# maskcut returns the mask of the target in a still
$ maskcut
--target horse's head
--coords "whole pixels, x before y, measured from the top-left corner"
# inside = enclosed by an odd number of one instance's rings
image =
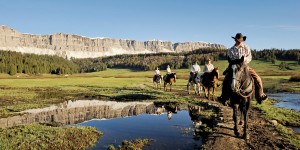
[[[170,76],[170,78],[175,78],[176,80],[176,73],[171,73]]]
[[[228,59],[230,65],[228,66],[231,66],[229,73],[229,76],[230,74],[232,78],[231,83],[231,89],[233,92],[237,92],[239,89],[241,85],[242,72],[244,71],[245,67],[244,60],[244,56],[242,56],[241,59],[232,60]]]
[[[212,70],[212,71],[214,75],[215,77],[216,75],[216,79],[219,79],[219,68],[217,67]]]

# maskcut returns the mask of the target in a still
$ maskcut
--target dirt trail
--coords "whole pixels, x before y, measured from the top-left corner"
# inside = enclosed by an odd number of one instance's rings
[[[232,117],[232,108],[228,107],[216,102],[208,101],[214,104],[221,108],[223,115],[223,122],[218,123],[218,125],[213,129],[213,133],[209,135],[204,144],[202,149],[215,150],[228,150],[251,149],[261,149],[265,150],[284,149],[296,149],[292,146],[282,138],[275,129],[274,125],[265,119],[261,117],[261,112],[253,108],[250,108],[249,118],[248,125],[249,123],[248,131],[250,134],[250,139],[247,143],[243,139],[236,136],[235,135],[233,130],[234,124]],[[182,96],[187,95],[186,91],[180,90],[176,90],[175,93]],[[200,97],[199,99],[203,99],[203,101],[207,101],[206,99]],[[242,127],[239,127],[241,134],[242,132]]]

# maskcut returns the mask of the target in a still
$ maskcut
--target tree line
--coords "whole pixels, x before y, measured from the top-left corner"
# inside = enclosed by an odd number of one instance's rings
[[[19,52],[7,51],[0,51],[0,73],[4,73],[8,74],[13,75],[17,73],[32,74],[68,74],[77,73],[78,71],[78,65],[70,61],[58,56],[41,55],[29,54],[23,54]]]
[[[200,49],[188,52],[172,53],[162,53],[144,54],[128,55],[126,54],[107,57],[101,58],[94,58],[94,62],[96,59],[98,62],[102,62],[107,65],[108,68],[129,68],[139,70],[154,70],[157,66],[161,69],[166,69],[167,65],[170,65],[171,68],[174,69],[186,68],[190,66],[196,61],[201,64],[203,65],[204,64],[206,59],[209,58],[213,59],[214,61],[218,61],[220,57],[226,55],[226,50],[215,49],[211,48],[207,48],[205,49]]]
[[[96,72],[105,70],[108,68],[128,68],[138,70],[153,70],[157,67],[165,70],[168,64],[172,69],[189,68],[196,60],[200,65],[204,65],[206,59],[209,58],[215,61],[227,59],[227,50],[224,49],[203,48],[187,52],[169,53],[138,54],[127,54],[96,58],[74,59],[68,60],[58,56],[27,54],[23,54],[19,52],[5,51],[0,51],[0,73],[6,73],[12,75],[17,73],[34,74],[44,73],[53,74],[66,74],[79,73]],[[297,61],[300,65],[300,50],[298,49],[287,50],[271,49],[265,49],[260,51],[252,50],[252,55],[253,59],[268,61],[283,60],[292,60]]]

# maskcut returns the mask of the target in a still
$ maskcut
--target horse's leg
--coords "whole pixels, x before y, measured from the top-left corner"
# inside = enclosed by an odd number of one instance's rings
[[[189,95],[190,93],[190,81],[187,85],[187,89]]]
[[[172,83],[170,83],[170,93],[172,89]]]
[[[245,140],[248,141],[246,140],[250,139],[250,135],[247,134],[248,122],[248,113],[250,106],[250,100],[251,102],[250,98],[247,98],[244,110],[244,135],[243,135]]]
[[[196,96],[197,94],[197,84],[194,83],[194,92]]]
[[[210,99],[210,87],[207,87],[208,91],[208,96],[207,97],[209,101]]]
[[[238,117],[237,114],[238,116],[238,104],[234,104],[233,107],[233,113],[234,127],[234,132],[237,137],[239,137],[238,129],[238,125],[237,121]]]
[[[216,87],[215,89],[215,85],[212,90],[212,98],[214,102],[215,100],[214,95]]]
[[[197,93],[197,95],[200,95],[200,84],[198,82],[196,85]]]
[[[168,83],[164,82],[164,91],[168,91],[167,90],[166,84]]]
[[[206,99],[207,97],[207,88],[203,86],[204,91],[205,95]]]
[[[201,87],[202,87],[200,82],[199,84],[198,82],[199,95],[200,97],[201,95]]]
[[[245,105],[239,105],[240,114],[240,118],[239,125],[242,125],[243,123],[243,116],[244,118],[243,114],[244,116],[244,111],[243,106]]]

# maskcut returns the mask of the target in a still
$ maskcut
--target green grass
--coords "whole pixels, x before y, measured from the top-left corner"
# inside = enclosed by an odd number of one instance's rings
[[[63,102],[67,100],[82,99],[89,97],[107,100],[124,101],[153,101],[157,102],[194,103],[199,102],[199,98],[193,98],[189,96],[183,96],[177,95],[171,92],[165,92],[162,90],[156,90],[152,88],[152,81],[153,71],[134,71],[127,69],[107,69],[109,70],[99,72],[84,74],[75,74],[67,76],[59,75],[19,75],[11,76],[0,74],[0,117],[6,117],[20,114],[20,111],[27,109],[44,107]],[[278,64],[272,64],[268,62],[253,60],[250,64],[262,78],[265,90],[269,92],[283,92],[285,91],[300,92],[300,88],[298,82],[290,82],[289,80],[292,75],[296,75],[300,73],[300,65],[293,65],[292,61],[290,67],[294,70],[285,70],[287,71],[278,70]],[[64,129],[51,127],[43,127],[40,125],[26,125],[21,127],[14,127],[5,129],[1,129],[1,147],[10,149],[12,145],[5,147],[6,143],[18,144],[18,146],[31,146],[24,142],[35,142],[37,137],[42,136],[44,132],[46,136],[56,136],[63,139],[69,137],[66,130],[71,130],[81,137],[89,134],[82,134],[81,128],[76,127],[73,129]],[[299,114],[293,112],[285,109],[280,109],[270,104],[262,104],[264,105],[254,106],[265,112],[264,117],[271,119],[275,119],[285,125],[300,125]],[[172,71],[177,73],[178,80],[172,87],[173,90],[186,90],[187,81],[190,69],[172,69]],[[214,62],[214,66],[220,68],[221,74],[228,64],[225,60]],[[212,111],[206,111],[201,115],[216,116]],[[43,148],[48,145],[43,141],[38,147]],[[218,87],[215,95],[218,96],[221,92],[221,87]],[[37,134],[30,135],[27,130]],[[163,69],[160,74],[166,74]],[[46,141],[50,138],[43,137]],[[94,129],[86,129],[90,132]],[[71,146],[65,149],[72,149]],[[5,139],[6,135],[10,138]],[[80,132],[74,131],[79,129]],[[27,140],[27,134],[29,135]],[[21,142],[17,142],[19,139]]]
[[[124,140],[122,143],[122,145],[120,145],[116,148],[112,145],[111,144],[108,148],[108,150],[140,150],[145,146],[149,144],[152,140],[150,139],[138,139],[130,141]]]
[[[86,74],[77,74],[66,76],[47,75],[29,76],[24,75],[17,78],[4,78],[0,79],[0,98],[1,102],[0,109],[0,116],[4,117],[16,114],[16,112],[32,108],[44,107],[71,99],[76,99],[79,95],[104,96],[113,100],[114,98],[120,100],[124,99],[135,100],[131,98],[137,92],[146,92],[140,89],[147,89],[153,86],[152,81],[153,71],[134,71],[127,69],[109,69],[104,71]],[[300,92],[300,88],[297,82],[289,82],[290,76],[296,73],[299,73],[300,67],[294,66],[295,70],[291,70],[283,72],[277,69],[278,67],[268,62],[253,60],[250,64],[258,73],[264,74],[266,68],[276,75],[262,76],[265,89],[268,92]],[[186,90],[187,79],[189,74],[189,69],[173,69],[172,71],[177,73],[178,81],[173,85],[173,89],[178,90]],[[157,99],[161,99],[165,98],[169,99],[176,98],[173,94],[167,96],[161,91],[157,94],[148,95],[149,100],[156,98]],[[220,61],[214,62],[215,67],[220,67],[221,71],[227,67],[228,63],[224,60]],[[221,87],[218,87],[215,95],[219,96],[221,92]],[[139,96],[140,100],[147,100],[147,98]],[[161,74],[165,74],[163,69]],[[187,99],[186,97],[178,99]],[[284,75],[277,76],[284,73]]]
[[[252,105],[254,107],[259,109],[263,111],[263,116],[269,120],[276,120],[280,123],[287,126],[300,126],[300,113],[296,111],[288,109],[282,108],[277,107],[273,105],[274,101],[273,100],[269,100],[267,101],[266,101],[262,104],[261,105],[253,102]]]
[[[261,105],[256,103],[257,102],[252,102],[252,106],[257,109],[261,110],[263,115],[261,116],[269,120],[277,120],[279,124],[277,125],[276,126],[276,130],[292,145],[294,145],[298,150],[300,147],[300,135],[293,132],[292,129],[286,127],[289,126],[295,126],[299,127],[300,125],[300,112],[293,110],[282,108],[277,107],[272,104],[277,101],[271,100],[269,100],[264,102]]]
[[[26,125],[18,126],[7,128],[0,128],[0,149],[7,150],[15,150],[19,149],[21,150],[42,149],[85,149],[93,145],[98,139],[102,134],[96,128],[86,127],[71,127],[65,128],[57,127],[53,127],[36,124],[32,124],[30,125]]]
[[[299,134],[295,134],[292,130],[293,129],[290,129],[280,124],[276,126],[276,130],[280,132],[279,133],[293,145],[297,148],[295,149],[299,149],[300,147],[300,136]]]

